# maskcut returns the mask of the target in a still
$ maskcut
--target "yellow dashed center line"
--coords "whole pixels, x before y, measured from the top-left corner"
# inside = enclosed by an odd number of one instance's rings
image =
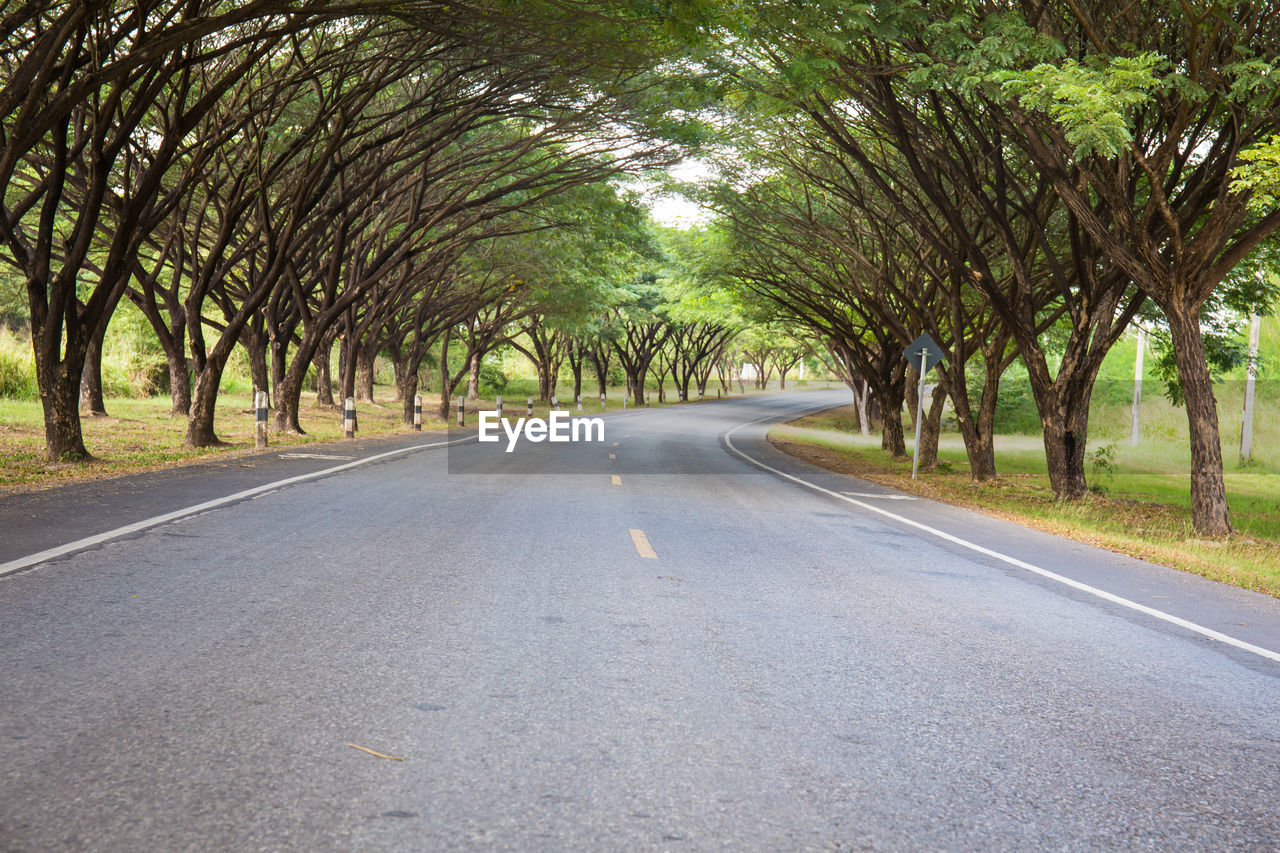
[[[643,531],[636,529],[629,529],[629,532],[639,556],[643,558],[657,559],[657,554],[653,549]]]
[[[621,485],[622,481],[620,475],[611,475],[611,481],[612,485]]]

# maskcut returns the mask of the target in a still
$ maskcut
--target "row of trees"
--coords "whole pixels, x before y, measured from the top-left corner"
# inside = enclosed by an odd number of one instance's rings
[[[477,395],[481,358],[507,346],[525,355],[537,370],[539,397],[546,403],[567,364],[575,397],[582,394],[584,375],[594,375],[597,392],[603,392],[614,368],[625,378],[625,394],[640,405],[652,376],[663,401],[668,383],[681,401],[705,394],[713,373],[725,391],[739,376],[743,361],[760,366],[755,381],[762,388],[775,370],[782,379],[812,347],[782,329],[756,323],[702,261],[705,240],[700,233],[651,228],[639,210],[632,208],[630,217],[612,216],[601,226],[598,208],[581,222],[596,222],[595,229],[566,228],[534,244],[506,242],[526,279],[508,298],[497,299],[467,332],[465,357],[456,373],[441,375],[445,399],[469,371],[468,395]]]
[[[169,360],[174,412],[188,417],[187,444],[215,444],[213,415],[222,373],[235,346],[247,348],[258,385],[273,388],[278,426],[295,430],[303,379],[312,364],[327,375],[330,347],[341,340],[341,391],[354,391],[357,370],[380,348],[397,353],[407,399],[432,342],[460,336],[477,352],[494,329],[527,314],[539,296],[514,269],[511,244],[575,221],[575,205],[626,207],[607,182],[618,175],[669,163],[696,130],[696,122],[666,116],[666,103],[696,89],[696,75],[678,76],[672,31],[680,21],[622,2],[331,3],[144,0],[135,4],[35,3],[8,5],[0,15],[0,233],[3,263],[23,277],[50,458],[86,459],[78,409],[101,409],[100,346],[120,300],[129,299],[146,315]]]
[[[999,377],[1016,358],[1025,366],[1042,424],[1050,479],[1055,496],[1070,500],[1086,493],[1084,469],[1090,395],[1104,357],[1141,311],[1158,317],[1168,331],[1190,428],[1192,513],[1197,529],[1212,534],[1230,531],[1217,417],[1201,319],[1232,286],[1259,302],[1256,256],[1280,223],[1273,190],[1280,170],[1280,11],[1273,4],[896,2],[857,6],[833,1],[783,7],[765,4],[737,17],[721,70],[739,84],[727,181],[707,199],[726,219],[725,265],[745,290],[820,337],[853,386],[869,388],[885,414],[884,442],[894,453],[903,451],[900,412],[909,376],[901,349],[923,330],[940,342],[947,358],[925,422],[936,427],[944,398],[951,398],[976,480],[995,476],[992,434]]]

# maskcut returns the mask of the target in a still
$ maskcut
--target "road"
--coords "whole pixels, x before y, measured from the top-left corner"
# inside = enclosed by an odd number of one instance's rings
[[[916,850],[1139,849],[1276,850],[1280,841],[1280,602],[812,468],[774,451],[763,438],[768,422],[845,401],[841,392],[800,392],[606,416],[605,442],[504,446],[417,436],[317,450],[353,460],[268,457],[204,470],[156,474],[4,499],[0,513],[0,742],[0,850]],[[133,531],[27,566],[21,556],[140,521]],[[237,492],[242,497],[148,527],[147,519]]]

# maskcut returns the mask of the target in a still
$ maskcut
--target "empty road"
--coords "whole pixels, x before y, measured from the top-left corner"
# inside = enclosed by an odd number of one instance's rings
[[[846,402],[844,392],[800,392],[606,416],[603,442],[517,447],[421,434],[260,458],[3,498],[0,502],[0,850],[918,850],[1280,850],[1280,602],[812,468],[774,451],[763,438],[769,422]],[[117,528],[127,532],[63,550],[59,546]],[[151,520],[208,501],[201,511]]]

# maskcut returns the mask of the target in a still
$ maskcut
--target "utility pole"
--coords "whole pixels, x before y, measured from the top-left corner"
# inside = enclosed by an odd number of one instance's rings
[[[1240,460],[1243,464],[1251,459],[1256,372],[1260,333],[1260,316],[1251,312],[1250,319],[1249,352],[1247,369],[1241,437]]]
[[[1132,406],[1132,422],[1130,442],[1130,446],[1137,446],[1139,442],[1140,422],[1141,390],[1142,383],[1144,354],[1147,334],[1144,327],[1138,326],[1139,333],[1136,352],[1133,399]]]

